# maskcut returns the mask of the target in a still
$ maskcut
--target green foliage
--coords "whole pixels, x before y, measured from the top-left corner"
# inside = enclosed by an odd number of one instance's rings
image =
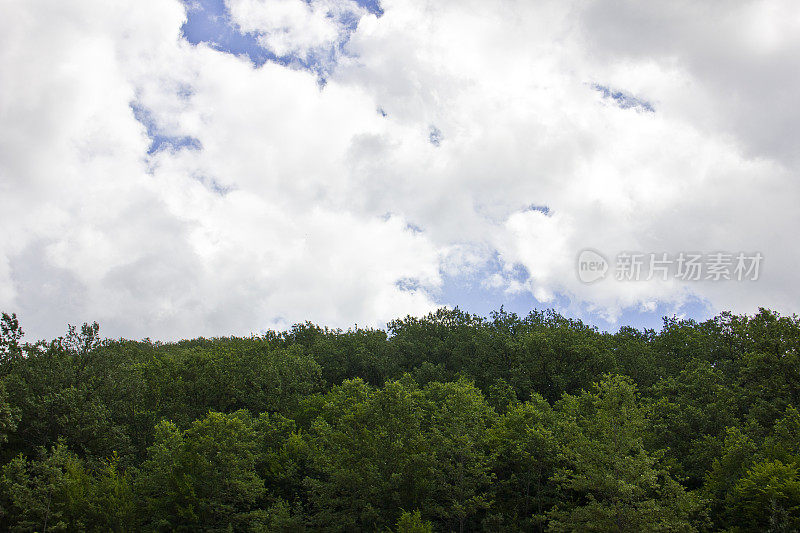
[[[94,479],[93,488],[93,496],[88,510],[99,530],[123,533],[136,531],[139,520],[137,512],[137,495],[134,488],[131,474],[121,469],[118,458],[115,454],[99,467]]]
[[[10,369],[11,364],[22,355],[22,348],[20,341],[24,335],[24,333],[15,314],[2,313],[0,316],[0,372],[7,373]]]
[[[154,529],[224,531],[230,528],[241,530],[257,508],[257,503],[264,495],[264,482],[256,473],[257,436],[252,420],[246,412],[239,412],[228,415],[211,411],[205,418],[195,421],[186,431],[180,431],[173,423],[163,421],[156,428],[155,440],[142,467],[140,487],[149,516],[153,518],[149,525]]]
[[[562,416],[560,432],[560,456],[564,464],[554,477],[567,496],[548,514],[552,518],[549,529],[553,531],[692,531],[689,516],[695,509],[696,503],[659,463],[659,453],[649,453],[644,446],[643,436],[647,428],[646,412],[640,404],[635,385],[628,377],[607,376],[592,389],[577,396],[566,395],[556,406]]]
[[[49,450],[40,449],[36,459],[29,460],[20,454],[3,467],[0,481],[6,514],[2,519],[16,531],[72,531],[84,529],[87,525],[85,521],[85,510],[91,498],[91,482],[82,462],[61,443]]]
[[[402,509],[415,508],[423,510],[425,515],[463,529],[488,503],[487,492],[491,479],[486,429],[493,413],[486,403],[481,392],[468,382],[432,383],[421,389],[409,377],[375,390],[360,380],[347,381],[327,394],[322,412],[310,429],[309,435],[316,474],[307,480],[314,509],[314,522],[319,528],[334,529],[340,527],[372,530],[389,527],[395,523]]]
[[[557,416],[548,403],[539,395],[535,395],[530,401],[512,406],[489,430],[490,447],[493,452],[493,469],[495,476],[495,515],[488,520],[499,527],[503,524],[518,530],[540,530],[546,522],[545,514],[557,501],[557,488],[549,481],[555,472],[558,449],[555,431]]]
[[[800,475],[797,464],[785,464],[778,460],[759,462],[749,469],[745,475],[734,488],[731,515],[733,521],[739,528],[747,530],[776,531],[784,532],[797,531],[800,527]]]
[[[675,376],[665,377],[650,388],[649,416],[652,426],[650,446],[656,449],[666,449],[667,460],[679,476],[684,477],[691,488],[697,488],[702,483],[708,464],[707,448],[709,435],[723,435],[727,427],[735,426],[740,421],[736,395],[733,388],[728,384],[722,371],[706,361],[692,361]]]
[[[417,510],[412,513],[410,512],[403,512],[397,522],[397,533],[433,533],[433,529],[431,523],[423,520],[421,513]]]
[[[13,407],[8,401],[8,397],[6,392],[4,383],[0,380],[0,449],[2,449],[2,445],[8,441],[9,434],[13,434],[17,430],[20,415],[19,410]]]
[[[97,323],[68,328],[65,337],[25,345],[17,316],[2,313],[0,324],[0,531],[415,531],[797,531],[800,521],[800,319],[761,309],[755,316],[720,315],[703,323],[667,318],[660,332],[623,327],[612,335],[547,310],[522,317],[500,310],[487,319],[444,308],[425,317],[396,320],[385,331],[373,329],[330,330],[307,323],[261,336],[197,339],[168,343],[103,340]]]

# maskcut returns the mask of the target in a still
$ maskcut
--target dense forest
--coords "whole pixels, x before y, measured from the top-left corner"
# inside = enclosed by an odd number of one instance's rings
[[[63,338],[26,344],[16,316],[3,314],[0,346],[0,530],[16,531],[621,531],[799,531],[800,522],[800,319],[762,310],[754,316],[720,315],[705,322],[666,318],[660,331],[623,327],[613,335],[552,312],[534,312],[523,318],[502,310],[485,319],[455,309],[394,321],[381,329],[330,330],[306,323],[285,331],[244,338],[201,338],[173,343],[102,339],[98,324],[70,327]]]

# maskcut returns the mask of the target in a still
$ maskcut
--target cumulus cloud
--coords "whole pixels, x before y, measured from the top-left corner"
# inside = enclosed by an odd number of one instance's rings
[[[0,308],[18,311],[32,336],[58,335],[67,321],[99,320],[110,335],[168,337],[254,332],[307,319],[337,326],[376,324],[398,315],[423,313],[441,304],[443,277],[469,273],[483,284],[613,320],[624,310],[702,299],[713,310],[751,311],[759,305],[795,312],[799,294],[793,281],[800,254],[791,244],[798,217],[797,108],[790,103],[800,87],[795,61],[800,57],[800,10],[791,2],[738,2],[724,12],[713,2],[563,2],[383,0],[380,17],[347,0],[227,0],[232,22],[276,55],[308,60],[313,54],[329,54],[325,80],[289,61],[255,66],[246,58],[181,38],[187,8],[177,1],[149,0],[128,4],[5,1],[0,31],[0,211]],[[576,255],[588,247],[612,257],[619,252],[760,251],[765,257],[760,281],[729,283],[662,281],[580,283],[575,272]],[[153,136],[186,140],[154,145]]]

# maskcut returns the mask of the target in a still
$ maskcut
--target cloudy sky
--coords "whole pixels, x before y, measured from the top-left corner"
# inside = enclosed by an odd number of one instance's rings
[[[306,320],[337,327],[380,325],[393,317],[424,314],[445,304],[484,314],[502,305],[518,313],[549,307],[612,331],[622,324],[657,327],[663,314],[705,318],[721,310],[750,313],[762,305],[788,314],[798,310],[800,163],[800,5],[796,1],[454,0],[140,0],[0,0],[0,309],[18,314],[29,339],[59,335],[69,323],[97,320],[107,336],[171,339],[201,335],[249,334]],[[615,258],[623,253],[761,253],[758,280],[614,279]],[[587,285],[577,275],[577,255],[586,248],[600,252],[611,263],[608,277]]]

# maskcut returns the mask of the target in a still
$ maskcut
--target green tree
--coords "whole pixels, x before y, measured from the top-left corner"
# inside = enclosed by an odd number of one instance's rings
[[[523,530],[540,530],[544,525],[544,515],[557,501],[555,488],[549,481],[554,472],[558,450],[555,431],[556,416],[549,404],[538,394],[529,401],[512,407],[489,430],[489,440],[492,451],[493,470],[496,476],[495,489],[496,503],[491,510],[498,515],[495,519],[510,529]]]
[[[2,448],[3,444],[7,442],[9,434],[13,433],[17,428],[20,416],[19,410],[11,405],[8,401],[8,397],[6,392],[4,383],[0,380],[0,451]]]
[[[558,404],[558,411],[563,416],[561,434],[561,458],[564,463],[553,478],[564,492],[561,502],[549,514],[551,521],[548,528],[553,531],[692,531],[689,517],[697,502],[659,464],[659,453],[650,453],[644,448],[643,435],[647,428],[644,408],[640,405],[636,388],[629,378],[607,375],[592,391],[575,396],[566,395]]]
[[[706,478],[703,490],[710,498],[710,505],[711,519],[714,525],[721,528],[732,524],[728,511],[733,506],[733,488],[744,475],[748,468],[753,464],[757,457],[758,447],[754,441],[738,427],[732,427],[727,429],[721,450],[717,452]]]
[[[24,333],[19,324],[16,314],[8,314],[4,312],[0,317],[0,372],[7,373],[10,369],[10,365],[22,355],[22,347],[20,341],[24,335]]]
[[[800,530],[800,473],[796,464],[786,464],[776,460],[759,462],[753,466],[736,486],[733,492],[731,516],[736,529],[752,531],[791,532]]]
[[[376,530],[391,527],[396,521],[402,508],[418,508],[431,492],[431,480],[426,477],[433,461],[429,443],[424,433],[426,403],[423,393],[412,383],[389,382],[382,390],[376,390],[358,379],[345,381],[324,396],[319,414],[309,429],[310,457],[313,472],[306,482],[310,494],[315,527],[331,530],[348,529]]]
[[[2,518],[3,523],[9,531],[40,531],[44,533],[52,531],[80,531],[87,527],[87,512],[91,495],[91,480],[81,461],[62,444],[58,444],[49,450],[39,449],[37,458],[29,460],[20,454],[3,467],[0,479],[5,514]]]
[[[311,461],[316,472],[307,482],[313,504],[315,525],[320,528],[374,530],[393,526],[403,509],[420,509],[425,517],[457,529],[466,528],[477,521],[477,513],[489,505],[488,491],[491,480],[487,435],[487,428],[494,414],[477,388],[468,382],[442,383],[432,382],[422,389],[407,376],[401,381],[388,382],[382,389],[373,389],[360,380],[346,381],[325,395],[320,414],[310,428]]]
[[[648,433],[650,440],[647,444],[654,449],[666,449],[666,459],[676,474],[686,479],[689,487],[696,488],[701,485],[709,465],[707,436],[722,437],[726,428],[738,425],[740,419],[735,390],[729,383],[723,372],[707,362],[694,360],[686,363],[685,368],[676,375],[663,378],[649,390],[649,417],[652,431]]]
[[[424,520],[419,510],[412,512],[403,512],[397,522],[397,533],[433,533],[433,528],[431,523]]]
[[[155,441],[142,468],[139,490],[144,498],[149,527],[158,530],[211,531],[242,530],[253,517],[259,502],[264,496],[264,482],[256,473],[257,447],[256,435],[251,418],[244,411],[228,415],[211,411],[205,418],[194,422],[186,431],[180,431],[174,424],[165,421],[157,424]]]
[[[118,457],[115,453],[112,457],[102,463],[94,478],[92,495],[89,507],[92,529],[99,531],[109,531],[117,533],[133,532],[138,530],[140,510],[137,505],[137,496],[134,489],[134,481],[130,473],[120,468]]]
[[[432,410],[429,416],[428,439],[433,448],[435,467],[433,480],[434,494],[433,501],[424,508],[434,510],[447,525],[453,524],[459,532],[475,529],[481,512],[491,506],[490,486],[493,481],[487,429],[493,424],[496,414],[487,404],[481,391],[466,380],[447,383],[430,383],[424,390]]]

